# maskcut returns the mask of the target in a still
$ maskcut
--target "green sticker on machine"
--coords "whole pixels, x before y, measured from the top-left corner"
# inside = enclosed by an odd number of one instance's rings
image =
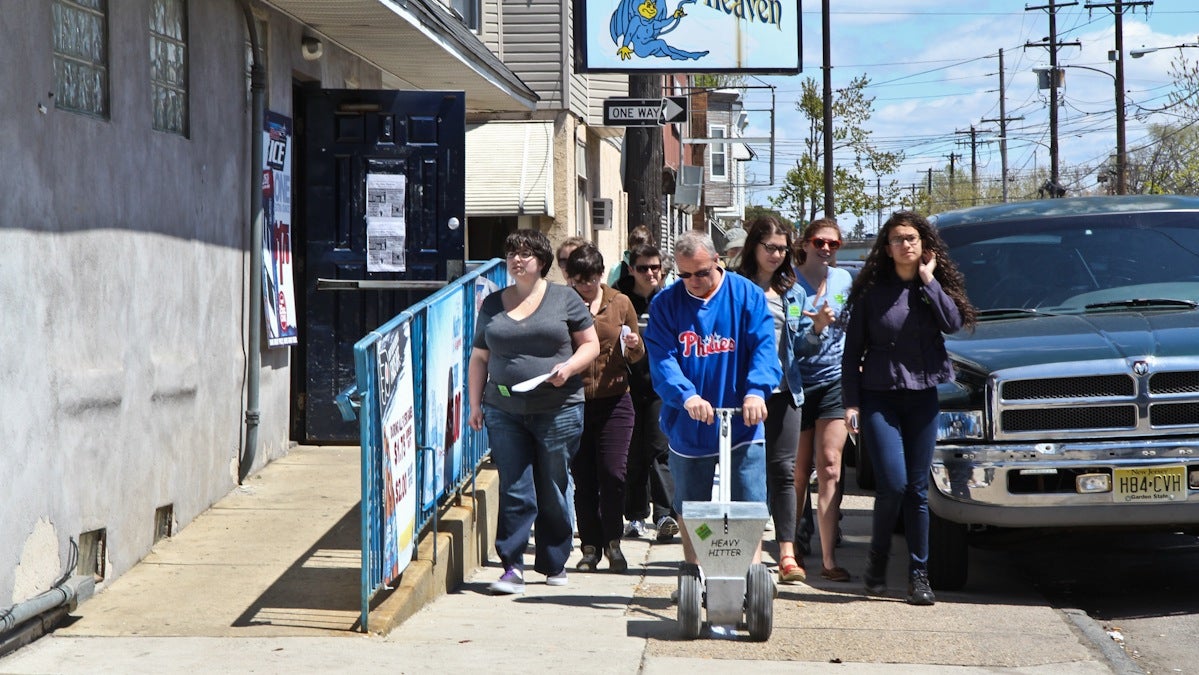
[[[695,530],[696,535],[702,540],[706,540],[714,534],[708,525],[709,524],[703,523],[699,526]]]

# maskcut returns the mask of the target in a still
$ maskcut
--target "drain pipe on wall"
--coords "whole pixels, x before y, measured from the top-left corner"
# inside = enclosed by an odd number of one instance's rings
[[[262,65],[260,40],[257,30],[257,23],[250,5],[250,0],[237,0],[243,10],[252,51],[252,60],[250,81],[251,87],[250,168],[250,208],[251,226],[249,246],[250,251],[250,275],[248,313],[245,419],[245,438],[239,464],[239,485],[247,478],[252,470],[257,453],[260,415],[259,402],[261,359],[261,332],[264,319],[262,313],[263,235],[263,192],[262,188],[264,103],[266,74]]]

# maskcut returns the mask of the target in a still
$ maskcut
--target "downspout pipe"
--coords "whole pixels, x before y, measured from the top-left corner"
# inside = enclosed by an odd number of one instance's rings
[[[245,400],[245,439],[239,463],[239,484],[248,477],[253,468],[259,443],[261,347],[263,316],[262,312],[263,254],[263,191],[262,187],[264,103],[265,98],[266,74],[262,63],[260,38],[257,31],[257,23],[248,0],[238,0],[244,14],[248,34],[251,42],[252,60],[250,80],[251,90],[251,123],[249,136],[250,154],[250,210],[251,226],[249,242],[250,256],[247,343],[247,366]]]

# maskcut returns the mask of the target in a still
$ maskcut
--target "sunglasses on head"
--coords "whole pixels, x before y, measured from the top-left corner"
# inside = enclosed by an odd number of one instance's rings
[[[706,278],[712,274],[715,268],[708,268],[703,270],[699,270],[695,272],[684,272],[680,271],[675,274],[681,279],[688,279],[693,276],[699,278]]]
[[[661,264],[640,264],[635,266],[636,271],[643,273],[647,273],[651,271],[660,271],[662,266]]]
[[[808,240],[814,248],[823,248],[827,246],[831,251],[836,251],[842,246],[842,242],[838,240],[829,239],[818,237],[814,237]]]

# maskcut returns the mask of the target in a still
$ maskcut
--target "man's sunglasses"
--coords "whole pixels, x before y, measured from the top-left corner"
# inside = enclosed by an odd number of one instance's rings
[[[647,273],[651,271],[661,271],[662,265],[660,264],[640,264],[635,266],[636,271],[640,273]]]
[[[699,278],[708,278],[713,272],[715,268],[708,268],[703,270],[699,270],[695,272],[675,272],[679,279],[688,279],[693,276]]]
[[[827,246],[831,251],[836,251],[842,246],[842,242],[838,240],[827,239],[818,237],[814,237],[808,240],[814,248],[823,248]]]

